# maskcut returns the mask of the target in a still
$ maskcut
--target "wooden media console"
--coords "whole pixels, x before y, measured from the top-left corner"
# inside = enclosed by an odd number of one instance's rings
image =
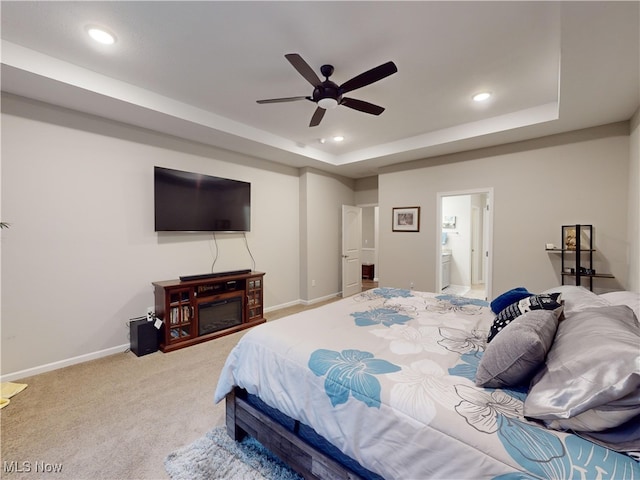
[[[213,339],[255,326],[266,321],[263,316],[264,272],[250,272],[238,274],[217,274],[184,281],[179,279],[165,281],[153,282],[155,297],[155,316],[163,322],[160,332],[159,348],[163,352],[167,352]]]

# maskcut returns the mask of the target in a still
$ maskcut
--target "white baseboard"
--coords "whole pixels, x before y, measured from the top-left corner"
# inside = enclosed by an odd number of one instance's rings
[[[297,300],[278,305],[270,307],[265,307],[264,309],[264,313],[266,313],[278,310],[284,308],[300,305],[303,302],[299,299]]]
[[[129,344],[122,345],[82,355],[36,367],[31,368],[0,376],[0,381],[5,382],[9,382],[59,369],[65,367],[123,352],[130,348]]]
[[[92,360],[123,352],[130,348],[129,344],[122,345],[66,359],[0,376],[0,382],[10,382],[43,373]],[[334,298],[341,294],[337,293],[310,300],[298,300],[264,309],[265,313],[276,310],[301,304],[307,306]]]
[[[299,305],[307,306],[322,302],[331,299],[335,299],[336,297],[340,297],[341,293],[335,293],[326,296],[313,299],[309,300],[304,300],[300,299],[290,302],[267,308],[263,309],[265,313]]]
[[[327,300],[334,299],[341,296],[341,293],[336,293],[325,296],[309,300],[303,300],[299,301],[304,305],[307,306],[322,302]]]

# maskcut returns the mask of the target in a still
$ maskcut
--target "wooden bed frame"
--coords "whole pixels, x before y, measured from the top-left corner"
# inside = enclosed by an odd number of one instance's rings
[[[276,455],[284,462],[306,479],[331,479],[354,480],[362,478],[338,462],[309,444],[297,435],[299,421],[295,421],[295,429],[291,431],[281,425],[270,417],[247,402],[247,393],[243,389],[237,387],[226,396],[226,426],[228,435],[236,441],[240,441],[247,435],[251,436]]]

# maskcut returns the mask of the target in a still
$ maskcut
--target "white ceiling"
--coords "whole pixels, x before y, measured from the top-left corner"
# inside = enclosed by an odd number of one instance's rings
[[[629,119],[640,105],[640,2],[384,2],[380,1],[334,2],[205,2],[16,2],[2,1],[2,90],[297,167],[310,166],[354,178],[375,175],[379,167],[405,161],[520,140]],[[324,63],[336,67],[331,79],[338,84],[392,59],[399,72],[376,83],[351,92],[347,95],[387,108],[377,117],[341,106],[327,112],[318,128],[307,126],[316,106],[308,101],[259,105],[257,99],[312,95],[312,86],[283,58],[286,53],[299,53],[317,72]],[[89,24],[105,26],[118,37],[112,47],[96,45],[85,33]],[[482,90],[493,91],[493,98],[481,106],[471,101],[472,94]],[[318,141],[339,134],[347,138],[339,144]]]

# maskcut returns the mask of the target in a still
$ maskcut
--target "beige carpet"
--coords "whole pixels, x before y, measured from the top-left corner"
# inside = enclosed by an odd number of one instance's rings
[[[0,477],[4,479],[24,478],[87,479],[165,479],[164,460],[169,453],[198,439],[215,426],[224,424],[224,402],[214,406],[213,394],[223,364],[229,352],[246,331],[165,354],[159,352],[140,357],[128,352],[19,380],[29,386],[6,407],[0,410],[2,467]],[[266,314],[270,321],[304,308],[295,307]],[[44,475],[35,471],[44,469],[61,469],[59,473]]]

